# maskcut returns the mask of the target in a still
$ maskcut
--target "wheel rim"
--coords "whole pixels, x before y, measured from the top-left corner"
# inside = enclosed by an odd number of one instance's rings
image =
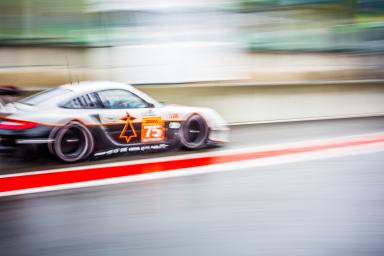
[[[62,154],[67,157],[71,158],[79,156],[84,151],[86,142],[85,135],[80,129],[74,128],[69,128],[64,134],[61,140],[61,144],[60,146]]]
[[[56,137],[56,143],[54,143],[54,154],[60,159],[66,162],[75,162],[84,159],[88,154],[92,152],[93,146],[93,142],[90,134],[85,127],[75,123],[76,124],[70,124],[62,128],[58,133]]]
[[[191,121],[186,131],[186,139],[188,143],[193,143],[202,139],[199,137],[201,137],[202,125],[196,120],[191,120]]]
[[[182,134],[181,138],[182,144],[186,147],[191,149],[195,149],[199,148],[203,146],[208,135],[208,127],[207,127],[204,119],[199,116],[195,115],[197,116],[193,116],[187,120],[182,130]]]

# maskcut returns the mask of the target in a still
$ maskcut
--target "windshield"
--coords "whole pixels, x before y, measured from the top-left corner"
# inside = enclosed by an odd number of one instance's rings
[[[52,89],[46,90],[42,92],[23,99],[18,102],[29,105],[37,105],[42,103],[57,96],[61,96],[66,93],[71,92],[69,89],[57,88]]]

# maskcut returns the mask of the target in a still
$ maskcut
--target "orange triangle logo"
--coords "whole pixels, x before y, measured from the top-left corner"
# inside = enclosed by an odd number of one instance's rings
[[[131,139],[137,137],[137,134],[132,123],[130,122],[136,119],[135,117],[129,116],[131,115],[127,112],[126,114],[127,115],[120,119],[126,122],[123,129],[118,138],[125,139],[127,143],[129,143]]]

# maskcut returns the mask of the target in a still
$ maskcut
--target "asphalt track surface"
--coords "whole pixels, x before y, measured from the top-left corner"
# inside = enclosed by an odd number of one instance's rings
[[[232,171],[121,184],[14,196],[0,198],[0,255],[167,255],[380,255],[384,255],[384,151],[368,153],[241,169]],[[229,148],[274,144],[383,132],[384,118],[362,118],[341,120],[241,126],[233,128]],[[2,172],[28,171],[27,165],[11,160],[2,161]],[[35,170],[57,167],[58,163],[50,162],[43,167],[39,159],[31,164]],[[186,154],[186,152],[155,153],[156,157],[172,154]],[[98,162],[127,160],[127,157],[118,157]],[[151,155],[129,157],[129,159],[147,158]]]

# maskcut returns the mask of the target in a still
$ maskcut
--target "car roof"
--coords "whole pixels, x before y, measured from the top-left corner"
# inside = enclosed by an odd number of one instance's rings
[[[162,105],[148,95],[142,92],[134,87],[130,85],[118,82],[110,81],[86,81],[69,84],[65,84],[55,88],[67,91],[67,93],[64,92],[59,94],[55,94],[54,97],[46,98],[39,102],[32,105],[37,106],[47,106],[49,105],[54,106],[61,102],[72,99],[79,96],[90,93],[99,91],[108,90],[117,90],[115,89],[127,90],[143,99],[149,103],[151,103],[156,107],[160,106]],[[30,100],[35,97],[45,94],[42,91],[41,93],[28,97],[18,102],[29,105],[26,101]],[[50,89],[45,92],[51,91],[55,89]]]
[[[83,82],[78,82],[67,84],[61,85],[60,88],[66,89],[70,90],[75,93],[84,93],[102,90],[109,89],[118,89],[135,90],[133,86],[126,84],[118,82],[110,81],[81,81]]]
[[[161,106],[158,102],[148,95],[142,92],[131,85],[119,82],[111,81],[83,81],[81,82],[61,85],[59,88],[66,89],[71,91],[73,96],[75,96],[103,90],[120,89],[127,90],[135,94],[148,102],[153,104],[156,106]],[[61,99],[71,97],[65,95]]]

